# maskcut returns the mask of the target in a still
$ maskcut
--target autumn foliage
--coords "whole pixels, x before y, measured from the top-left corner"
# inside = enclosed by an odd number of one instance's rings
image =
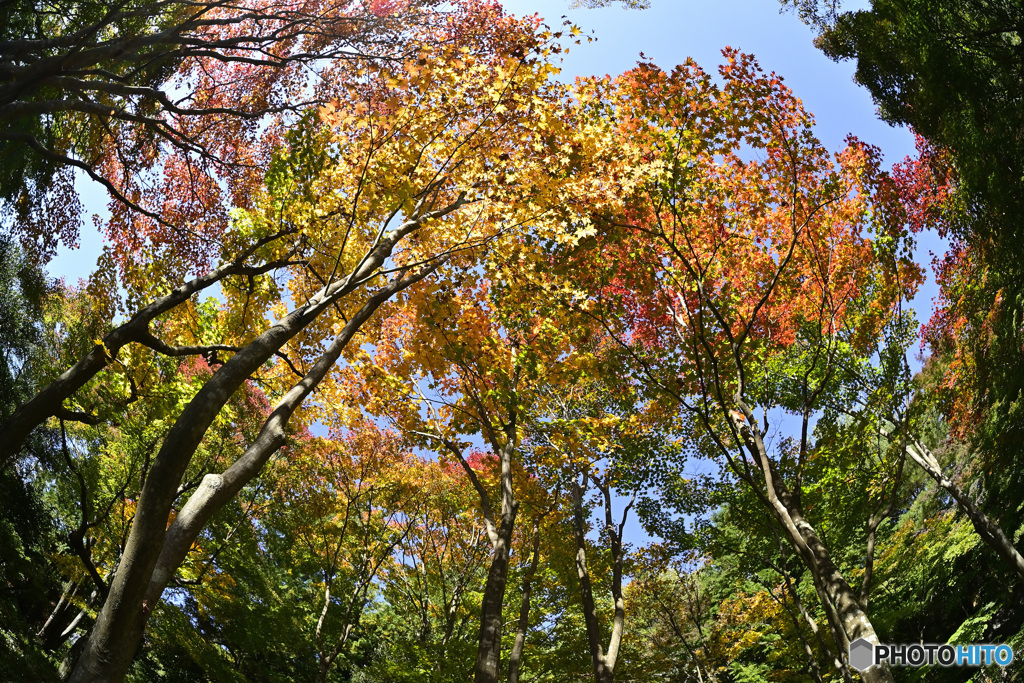
[[[18,325],[0,326],[4,355],[0,494],[35,503],[0,519],[0,540],[17,560],[0,573],[19,598],[0,603],[13,662],[38,676],[74,680],[242,679],[407,681],[646,680],[854,680],[845,653],[858,637],[880,643],[910,632],[896,596],[938,610],[906,577],[942,565],[923,540],[948,531],[948,557],[964,562],[989,551],[1024,572],[1024,558],[966,480],[997,476],[1005,457],[968,458],[1001,415],[1016,415],[1003,361],[1016,347],[1009,291],[989,258],[993,245],[963,237],[973,209],[964,203],[954,156],[921,137],[916,155],[887,170],[881,150],[851,134],[837,151],[825,148],[799,98],[751,55],[727,47],[716,72],[689,61],[668,71],[646,60],[622,75],[559,81],[558,57],[581,29],[512,16],[492,0],[339,0],[184,3],[103,3],[54,18],[29,1],[1,14],[53,39],[0,40],[0,159],[31,150],[36,163],[0,174],[0,194],[20,243],[0,241],[0,284]],[[111,197],[97,270],[81,285],[32,289],[30,269],[79,234],[72,167],[99,181]],[[908,303],[924,280],[914,241],[933,229],[955,241],[935,266],[942,294],[922,336],[935,356],[915,380],[908,357],[919,328]],[[967,638],[972,616],[933,637]],[[891,681],[891,671],[875,667],[862,680]]]

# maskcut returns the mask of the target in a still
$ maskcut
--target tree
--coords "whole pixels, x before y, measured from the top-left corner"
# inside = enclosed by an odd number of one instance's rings
[[[509,652],[508,683],[518,683],[521,674],[527,638],[534,624],[531,620],[531,614],[534,610],[533,597],[536,586],[539,581],[538,570],[542,557],[542,541],[551,538],[554,524],[552,514],[557,503],[560,491],[556,489],[551,497],[554,501],[545,509],[537,509],[536,501],[531,516],[530,534],[526,537],[530,543],[528,551],[519,555],[526,558],[525,565],[520,567],[522,573],[520,606],[514,640]],[[554,553],[549,550],[545,559],[549,559]]]
[[[1020,92],[1022,88],[1019,30],[1024,16],[1018,2],[923,3],[904,0],[877,0],[868,10],[820,12],[817,2],[800,3],[819,31],[818,45],[831,59],[856,59],[856,79],[869,90],[886,122],[908,125],[920,136],[918,160],[905,164],[903,179],[940,235],[952,240],[947,254],[937,262],[936,274],[941,290],[932,318],[921,332],[945,373],[945,380],[928,386],[956,438],[971,443],[970,459],[980,461],[977,469],[988,495],[986,503],[971,514],[980,533],[1006,557],[1013,555],[991,527],[1015,528],[1020,524],[1018,443],[1021,439],[1024,373],[1020,358],[1022,301],[1020,261],[1022,192]],[[921,465],[942,475],[935,459],[920,458]]]
[[[386,602],[369,615],[379,653],[367,668],[370,676],[386,680],[413,681],[429,680],[464,681],[471,675],[476,652],[473,628],[478,617],[490,550],[485,531],[478,516],[477,494],[459,466],[439,461],[419,460],[405,474],[417,490],[417,503],[411,532],[397,550],[397,560],[382,573],[381,595]],[[491,462],[475,459],[481,475],[493,477],[494,471],[483,472]]]
[[[890,123],[908,125],[934,145],[950,152],[969,200],[988,219],[973,222],[968,229],[979,238],[996,240],[1000,248],[1015,254],[1019,246],[1020,185],[1024,175],[1018,132],[1024,122],[1017,104],[1024,82],[1018,68],[1021,48],[1016,33],[1024,20],[1020,5],[1012,2],[954,2],[926,3],[909,0],[875,0],[869,10],[835,13],[820,26],[819,47],[834,60],[857,59],[856,80],[868,89],[879,106],[880,116]]]
[[[550,296],[553,284],[543,277],[544,254],[531,240],[505,252],[493,252],[479,273],[464,272],[459,290],[437,293],[416,291],[386,324],[386,334],[379,339],[373,360],[364,371],[368,410],[390,416],[406,435],[419,437],[424,447],[437,449],[463,470],[475,490],[491,547],[491,560],[483,593],[475,681],[497,681],[500,673],[504,599],[510,572],[510,554],[522,497],[531,484],[522,459],[522,434],[544,394],[577,376],[578,342],[587,335],[586,327],[555,325],[557,302]],[[494,481],[486,481],[474,460],[493,458]],[[482,438],[490,453],[474,453],[471,439]],[[447,320],[462,320],[460,328],[449,329]]]
[[[92,291],[100,308],[112,309],[111,290],[100,291],[116,275],[140,310],[97,342],[87,356],[20,409],[4,427],[10,444],[59,409],[62,402],[109,365],[124,346],[134,341],[166,356],[206,355],[214,371],[172,422],[148,471],[117,573],[71,680],[120,676],[129,664],[148,615],[207,520],[253,478],[287,439],[287,423],[303,400],[330,373],[352,338],[388,298],[433,274],[440,266],[471,268],[480,248],[498,235],[512,235],[528,219],[537,224],[580,180],[571,176],[572,152],[549,142],[559,131],[562,104],[548,88],[550,37],[488,5],[471,5],[413,40],[421,49],[416,59],[378,64],[350,72],[340,64],[326,74],[324,90],[332,104],[306,117],[291,133],[263,136],[286,145],[266,160],[266,186],[247,184],[247,201],[224,226],[194,221],[195,232],[208,238],[218,235],[223,266],[182,284],[179,275],[203,260],[211,242],[193,239],[195,250],[174,261],[154,257],[174,246],[173,234],[159,231],[161,223],[115,211],[119,227]],[[184,473],[224,403],[249,380],[265,386],[275,406],[239,460],[206,477],[168,524]],[[219,282],[225,301],[216,318],[201,326],[190,313],[193,294]],[[194,189],[186,166],[165,176],[163,201]],[[159,340],[149,326],[159,315],[166,334]],[[287,276],[290,290],[282,293],[274,274]]]
[[[117,202],[168,226],[177,218],[148,193],[146,174],[174,167],[168,161],[189,159],[189,168],[203,176],[212,167],[229,176],[252,174],[258,162],[243,152],[257,141],[261,128],[273,114],[297,114],[323,103],[310,88],[310,76],[326,61],[406,58],[418,49],[408,33],[410,26],[444,21],[429,1],[403,5],[345,0],[268,2],[107,0],[88,4],[66,1],[15,0],[0,10],[0,159],[4,160],[0,186],[0,207],[38,257],[48,260],[59,241],[69,246],[77,243],[81,207],[72,184],[77,170],[103,185]],[[188,231],[189,225],[175,223],[176,230]]]
[[[643,654],[646,658],[645,669],[653,675],[659,674],[669,680],[718,682],[718,661],[721,657],[712,650],[713,635],[710,629],[713,618],[711,601],[704,578],[709,572],[687,571],[682,561],[673,562],[665,548],[652,547],[637,562],[641,566],[627,590],[633,605],[633,628],[641,631],[648,645]]]
[[[663,458],[671,458],[671,441],[660,413],[644,401],[637,385],[619,361],[609,340],[597,336],[588,344],[595,359],[587,374],[570,387],[556,386],[546,401],[546,414],[530,423],[530,440],[537,450],[531,469],[554,481],[548,488],[568,488],[565,516],[571,521],[575,570],[594,680],[598,683],[613,680],[625,629],[627,609],[623,584],[629,547],[623,532],[639,492],[652,482],[647,473]],[[601,620],[595,595],[592,566],[600,555],[601,572],[608,579],[612,618]],[[592,527],[599,530],[597,543],[587,540]],[[598,520],[591,524],[591,509],[596,508]],[[617,520],[615,507],[622,506]]]
[[[168,425],[214,372],[204,358],[167,358],[137,347],[126,350],[104,379],[90,384],[76,396],[76,414],[98,416],[87,424],[60,418],[56,436],[58,456],[36,472],[45,504],[53,509],[68,545],[52,559],[69,586],[39,634],[45,650],[54,651],[80,627],[89,625],[91,616],[110,594],[110,584],[121,557],[140,494]],[[257,434],[270,409],[265,393],[249,382],[226,401],[182,476],[177,494],[191,493],[207,473],[222,471]],[[81,290],[55,293],[48,301],[47,325],[44,329],[45,346],[55,350],[55,367],[93,346],[90,302]],[[199,320],[215,317],[214,305],[193,311]]]
[[[1007,406],[976,390],[1006,363],[983,353],[1018,349],[984,262],[965,276],[955,266],[988,249],[961,224],[982,206],[965,201],[953,156],[931,147],[888,174],[876,149],[853,138],[834,155],[820,145],[797,98],[750,57],[729,49],[717,80],[689,61],[669,74],[646,62],[619,78],[584,79],[571,89],[552,81],[559,34],[507,16],[492,2],[465,0],[454,4],[372,2],[291,6],[100,3],[55,17],[27,1],[0,11],[50,39],[24,41],[25,57],[0,58],[0,116],[13,121],[0,153],[35,150],[25,169],[0,171],[0,196],[37,223],[21,225],[25,255],[0,260],[3,351],[2,488],[26,509],[4,511],[0,540],[16,560],[0,572],[17,594],[0,596],[26,676],[51,676],[61,655],[70,680],[337,679],[481,681],[569,679],[763,680],[778,676],[853,680],[844,657],[851,640],[1024,639],[1018,594],[955,511],[955,498],[994,547],[1012,550],[1015,528],[987,509],[977,481],[997,481],[1000,504],[1015,494],[958,440]],[[25,293],[41,284],[27,266],[71,233],[32,242],[42,220],[74,221],[73,167],[103,178],[115,195],[98,272],[78,288],[50,288],[42,306]],[[946,301],[930,340],[945,349],[915,381],[904,358],[917,325],[902,307],[922,277],[910,256],[914,231],[935,224],[965,240],[943,273]],[[625,528],[634,513],[662,543],[632,555]],[[892,680],[876,667],[865,680]]]
[[[870,429],[877,431],[879,440],[897,440],[903,452],[953,498],[969,518],[979,534],[1020,576],[1024,577],[1024,560],[1000,525],[985,513],[973,498],[948,476],[925,442],[932,423],[935,395],[928,396],[924,389],[944,397],[948,402],[944,410],[959,440],[969,440],[977,424],[979,403],[974,394],[978,365],[965,351],[971,346],[989,347],[992,341],[977,339],[978,332],[990,333],[992,320],[999,313],[991,312],[989,321],[975,328],[963,315],[971,316],[977,304],[965,291],[985,290],[985,284],[969,283],[958,268],[968,249],[960,242],[938,264],[939,282],[943,289],[931,320],[923,329],[924,336],[938,353],[953,355],[947,367],[945,387],[928,386],[912,379],[906,353],[916,337],[911,320],[888,325],[878,351],[879,367],[866,367],[854,373],[854,381],[867,390],[849,394],[845,400],[849,407],[839,412],[861,424],[870,423]],[[910,230],[916,232],[933,225],[947,232],[956,219],[957,189],[949,155],[938,151],[923,138],[917,136],[918,157],[906,159],[894,167],[895,186],[906,212]],[[953,378],[962,380],[962,386],[950,386]],[[952,299],[953,292],[961,292],[956,299]]]
[[[60,602],[61,595],[54,588],[61,578],[48,558],[61,544],[59,523],[41,499],[44,486],[35,475],[39,469],[59,458],[53,430],[47,430],[36,434],[15,466],[0,471],[0,554],[5,558],[0,573],[0,617],[3,623],[1,636],[8,645],[0,657],[0,667],[20,680],[47,679],[54,674],[35,646],[35,632],[51,620],[56,626],[60,619],[47,620],[52,602]],[[7,417],[14,406],[26,398],[31,390],[31,359],[44,355],[43,346],[47,295],[56,288],[24,255],[10,236],[0,236],[0,417]],[[70,613],[74,609],[62,603]],[[64,622],[57,631],[67,626]]]
[[[631,146],[634,163],[619,213],[604,218],[621,226],[620,240],[605,243],[602,258],[607,275],[593,284],[599,301],[595,313],[645,371],[656,388],[694,422],[693,444],[752,490],[808,570],[844,653],[849,642],[861,637],[878,641],[873,625],[803,508],[804,471],[813,447],[810,422],[838,381],[840,365],[866,357],[882,324],[893,314],[895,303],[913,289],[921,278],[902,236],[902,214],[892,206],[892,181],[879,168],[876,150],[855,140],[833,158],[813,138],[810,119],[776,76],[763,74],[751,57],[726,50],[720,88],[692,62],[669,74],[645,64],[611,84],[595,80],[581,96],[585,105],[609,118]],[[769,446],[770,423],[788,413],[795,416],[797,438]],[[878,667],[865,673],[866,680],[892,680],[887,670]]]
[[[317,682],[323,683],[338,660],[344,660],[364,612],[373,597],[376,580],[395,563],[395,553],[412,532],[419,517],[416,484],[409,479],[407,470],[416,459],[404,449],[394,434],[385,433],[370,422],[361,422],[328,440],[300,443],[278,475],[278,487],[267,517],[275,517],[273,527],[289,530],[293,536],[289,557],[279,560],[305,574],[309,583],[323,594],[316,599],[320,607],[312,635],[318,656]]]
[[[576,544],[576,565],[595,683],[603,683],[614,680],[614,674],[625,625],[625,604],[623,590],[623,568],[626,550],[623,537],[623,531],[633,499],[627,503],[618,522],[614,519],[610,477],[597,478],[584,468],[579,483],[574,482],[573,501],[573,533]],[[591,579],[591,570],[587,562],[586,525],[583,498],[591,480],[598,491],[605,520],[604,530],[607,535],[612,562],[611,593],[614,612],[606,650],[603,646],[597,608],[595,604]]]

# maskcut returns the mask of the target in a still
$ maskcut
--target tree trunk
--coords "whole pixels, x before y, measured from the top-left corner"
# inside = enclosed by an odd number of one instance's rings
[[[515,425],[511,424],[511,434],[499,452],[501,463],[501,515],[492,544],[492,561],[489,569],[482,602],[478,649],[474,678],[475,683],[498,683],[500,675],[500,663],[502,628],[502,612],[508,573],[510,547],[518,505],[513,496],[511,460],[515,445],[514,439]]]
[[[327,679],[327,674],[328,674],[331,662],[322,656],[319,662],[316,679],[316,683],[324,683]]]
[[[874,644],[880,644],[877,635],[856,594],[835,565],[827,548],[796,505],[785,506],[780,502],[778,516],[791,543],[804,560],[816,584],[820,585],[834,609],[826,611],[840,622],[835,626],[842,638],[840,657],[845,665],[850,642],[863,638]],[[876,666],[860,674],[865,683],[892,683],[894,679],[888,668]]]
[[[631,507],[635,499],[635,495],[624,508],[621,521],[617,526],[614,522],[612,509],[611,486],[607,479],[602,483],[597,483],[603,495],[606,527],[613,563],[612,584],[611,588],[614,612],[608,648],[604,658],[604,665],[607,672],[607,680],[612,681],[624,630],[625,615],[624,598],[622,587],[622,579],[625,553],[622,541],[623,530]]]
[[[123,554],[106,600],[99,614],[80,658],[74,667],[70,680],[74,683],[98,681],[121,681],[131,663],[153,604],[149,601],[150,587],[157,561],[164,547],[168,518],[182,477],[192,456],[220,409],[247,378],[272,356],[275,351],[301,330],[299,315],[292,320],[286,319],[266,332],[222,366],[190,402],[169,432],[147,476]],[[156,577],[164,585],[171,577],[169,573]]]
[[[315,640],[317,647],[319,657],[317,674],[316,679],[316,683],[324,683],[327,678],[327,674],[333,661],[333,659],[324,644],[323,629],[330,606],[331,602],[331,590],[330,586],[331,582],[330,577],[326,575],[325,579],[324,598],[324,604],[318,619],[315,631]]]
[[[163,547],[152,575],[146,597],[150,604],[155,604],[201,531],[212,516],[260,472],[272,455],[282,447],[286,440],[286,427],[291,417],[302,402],[326,376],[358,330],[384,302],[397,292],[427,276],[435,270],[433,266],[402,279],[393,281],[379,291],[351,318],[326,351],[316,362],[305,376],[284,395],[265,422],[253,443],[240,458],[221,474],[208,474],[168,527]]]
[[[620,523],[616,526],[613,516],[611,492],[611,485],[608,480],[593,480],[602,495],[605,520],[605,526],[613,562],[611,588],[614,610],[607,652],[604,651],[590,577],[586,562],[586,546],[584,516],[582,501],[586,483],[590,477],[589,472],[584,472],[580,484],[574,484],[574,505],[573,526],[576,545],[576,564],[595,681],[599,683],[611,683],[614,679],[614,671],[624,629],[625,612],[622,582],[624,555],[622,540],[623,530],[633,499],[626,505]]]
[[[432,212],[397,228],[384,238],[348,277],[330,284],[239,351],[216,371],[184,409],[166,436],[146,479],[126,544],[108,595],[69,678],[70,683],[116,682],[122,680],[133,659],[150,613],[159,594],[152,585],[154,569],[163,550],[170,512],[186,468],[209,427],[224,405],[243,383],[285,344],[304,329],[324,311],[347,294],[357,289],[382,266],[399,240],[414,230],[422,220],[433,217],[439,212]],[[157,579],[157,583],[166,584],[173,574],[165,570]]]
[[[736,423],[736,429],[764,477],[765,490],[753,485],[756,483],[738,471],[768,507],[782,527],[790,543],[812,575],[817,590],[823,593],[823,606],[835,631],[841,640],[839,654],[845,665],[850,642],[863,638],[876,645],[880,643],[876,633],[856,594],[835,565],[827,547],[804,516],[797,496],[790,492],[769,457],[753,414],[745,403],[738,400],[747,424]],[[894,683],[889,667],[876,666],[860,674],[864,683]]]
[[[602,646],[600,629],[589,572],[586,562],[586,542],[582,501],[584,489],[583,484],[574,484],[574,504],[573,527],[576,546],[576,565],[579,582],[581,598],[595,683],[611,683],[613,673],[606,667],[604,654]]]
[[[83,587],[82,582],[72,582],[62,595],[44,624],[38,632],[37,637],[42,648],[48,652],[54,652],[70,637],[85,614],[85,610],[76,606],[71,600],[76,596]],[[93,598],[97,597],[94,589]]]
[[[502,610],[508,574],[510,543],[512,527],[502,524],[498,531],[498,540],[493,549],[492,561],[487,576],[482,603],[478,651],[474,679],[475,683],[497,683],[500,675],[500,659],[502,628]]]
[[[913,444],[908,445],[907,452],[920,467],[954,498],[968,516],[980,537],[1015,570],[1019,578],[1024,579],[1024,559],[998,524],[992,521],[970,498],[967,494],[948,478],[944,476],[936,457],[924,446],[915,440]]]
[[[531,560],[523,581],[522,592],[522,599],[516,637],[509,658],[509,666],[508,683],[518,683],[520,666],[525,643],[525,639],[529,624],[530,603],[532,590],[532,585],[539,561],[540,537],[539,519],[534,519],[532,533],[533,543]]]

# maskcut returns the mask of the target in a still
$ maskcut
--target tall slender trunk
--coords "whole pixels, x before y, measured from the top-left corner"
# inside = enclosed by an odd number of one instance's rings
[[[441,652],[443,656],[448,644],[452,637],[458,617],[458,609],[461,604],[464,587],[461,582],[454,587],[452,597],[446,613],[444,630],[441,643],[442,647]]]
[[[594,676],[596,683],[611,683],[614,679],[614,672],[623,632],[625,615],[622,579],[624,552],[621,535],[632,501],[626,506],[619,526],[614,524],[612,515],[610,486],[609,482],[595,482],[602,493],[606,527],[612,554],[613,568],[611,589],[614,607],[614,611],[608,649],[604,651],[592,585],[586,559],[586,545],[583,503],[583,495],[589,474],[584,472],[581,483],[574,485],[574,505],[573,526],[576,545],[576,566]]]
[[[44,650],[48,652],[53,652],[63,645],[75,630],[87,611],[83,608],[76,606],[71,600],[79,594],[84,586],[83,582],[72,582],[67,587],[44,624],[37,633],[37,637]],[[93,595],[90,599],[90,603],[98,596],[97,591],[93,589]]]
[[[503,621],[502,612],[508,576],[511,541],[518,507],[513,491],[511,461],[515,445],[515,426],[513,422],[505,445],[499,449],[501,469],[501,509],[500,520],[492,536],[492,558],[483,595],[477,657],[474,676],[475,683],[498,683],[500,675],[501,642]]]
[[[582,502],[584,486],[580,484],[574,484],[574,503],[573,528],[576,547],[576,555],[575,562],[579,583],[581,599],[593,672],[596,683],[605,683],[611,680],[610,673],[606,670],[598,618],[586,557],[586,543],[583,506]]]
[[[315,640],[317,647],[319,659],[318,666],[318,670],[316,679],[317,683],[321,683],[326,680],[327,674],[333,661],[329,653],[325,644],[323,630],[326,619],[331,603],[331,576],[325,576],[324,599],[324,603],[318,619],[315,631]]]
[[[327,658],[321,656],[318,666],[316,678],[316,683],[321,683],[326,682],[331,663]]]
[[[509,567],[510,535],[499,530],[499,538],[493,549],[492,561],[489,569],[482,602],[480,627],[478,645],[478,653],[475,670],[474,683],[497,683],[500,675],[500,659],[502,628],[503,624],[502,611]]]
[[[741,474],[779,522],[789,542],[810,572],[816,588],[822,596],[822,601],[831,624],[840,641],[840,656],[845,663],[850,642],[863,638],[875,645],[879,644],[878,636],[856,593],[835,565],[828,548],[803,514],[798,494],[790,491],[769,457],[754,415],[746,404],[737,396],[737,403],[743,411],[745,424],[735,421],[736,429],[764,477],[764,490],[759,489],[745,473]],[[893,675],[887,667],[875,666],[860,674],[864,683],[894,683]]]
[[[530,563],[523,581],[522,592],[522,598],[516,636],[509,658],[509,664],[508,683],[518,683],[520,666],[525,643],[525,639],[529,624],[530,605],[533,582],[539,562],[540,538],[540,528],[539,519],[535,518],[533,522],[532,533],[532,553]]]
[[[908,444],[907,452],[916,463],[940,486],[954,498],[967,515],[980,537],[1000,556],[1007,561],[1016,572],[1019,578],[1024,579],[1024,558],[1000,527],[987,516],[962,489],[943,474],[937,459],[927,448],[915,439],[912,444]]]

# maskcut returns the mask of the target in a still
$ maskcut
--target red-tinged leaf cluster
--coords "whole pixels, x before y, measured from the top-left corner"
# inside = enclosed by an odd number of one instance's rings
[[[497,469],[497,457],[492,453],[482,451],[478,449],[474,449],[467,454],[466,460],[470,467],[480,472]],[[454,464],[449,463],[445,466],[449,468],[454,468]]]
[[[171,78],[177,99],[159,113],[167,131],[154,137],[148,128],[123,125],[112,128],[96,167],[134,207],[113,200],[106,234],[122,271],[136,272],[142,263],[158,258],[175,263],[175,272],[202,271],[221,254],[231,228],[230,209],[252,207],[268,165],[286,130],[307,110],[323,102],[318,87],[329,64],[336,73],[353,73],[378,59],[402,59],[427,43],[445,41],[444,28],[457,16],[469,16],[473,9],[461,4],[439,10],[431,0],[363,3],[355,0],[261,0],[242,9],[233,4],[212,7],[191,40],[210,49],[189,51]]]
[[[401,471],[414,459],[396,434],[379,428],[371,422],[361,421],[342,431],[333,430],[330,439],[318,438],[304,439],[301,448],[292,449],[286,462],[281,463],[277,473],[276,483],[279,497],[304,510],[312,524],[326,516],[330,517],[337,513],[344,514],[344,506],[356,499],[363,490],[378,486],[399,485],[402,481]]]
[[[601,256],[612,268],[599,294],[610,306],[621,305],[629,339],[644,348],[678,349],[683,379],[700,376],[711,358],[764,358],[795,343],[809,326],[825,337],[844,336],[862,350],[873,339],[897,300],[908,297],[922,279],[901,236],[903,215],[891,205],[897,199],[890,176],[880,171],[880,151],[853,138],[833,156],[813,137],[811,117],[776,75],[763,73],[752,57],[726,49],[720,86],[692,61],[668,74],[646,64],[610,83],[589,82],[584,89],[612,119],[621,138],[630,142],[624,154],[631,168],[621,176],[625,200],[619,218],[619,240]],[[703,393],[699,383],[690,389]]]
[[[922,344],[927,344],[944,362],[943,378],[938,388],[938,396],[953,437],[966,442],[981,422],[985,408],[985,395],[988,389],[980,378],[984,376],[981,366],[987,362],[996,332],[996,322],[1007,313],[1002,297],[1002,289],[992,288],[990,268],[979,249],[956,241],[943,256],[934,260],[933,266],[940,293],[931,317],[921,330]]]
[[[958,185],[952,159],[947,151],[937,148],[920,135],[915,134],[916,155],[894,165],[892,174],[896,189],[899,194],[899,204],[906,213],[907,226],[914,234],[926,229],[936,230],[940,236],[949,237],[954,228],[956,196]]]
[[[977,241],[969,243],[963,239],[968,213],[965,208],[956,169],[948,151],[937,147],[918,135],[916,139],[917,154],[894,167],[894,177],[900,204],[906,212],[908,227],[916,232],[930,228],[951,242],[945,253],[934,258],[932,265],[939,291],[931,317],[921,328],[921,340],[942,361],[942,379],[936,387],[940,406],[948,421],[951,435],[961,441],[968,441],[984,416],[987,390],[984,379],[988,371],[985,367],[993,353],[992,344],[999,334],[998,326],[1008,310],[1003,300],[1003,288],[994,282],[992,265],[986,255],[986,245]]]
[[[187,383],[198,379],[201,383],[213,375],[213,371],[206,358],[199,356],[195,356],[181,363],[178,367],[178,373]]]
[[[551,40],[536,33],[536,20],[522,21],[504,14],[496,3],[467,1],[408,25],[403,39],[415,48],[391,61],[349,56],[321,68],[322,81],[308,92],[297,84],[276,83],[325,105],[298,120],[284,113],[278,120],[225,120],[221,126],[216,117],[181,124],[198,126],[210,145],[224,147],[215,160],[182,149],[153,159],[151,186],[136,178],[134,197],[158,208],[165,224],[116,204],[109,230],[108,271],[106,281],[125,287],[136,301],[146,301],[218,256],[228,259],[263,236],[284,234],[251,257],[254,265],[270,260],[289,261],[273,275],[224,279],[219,313],[198,324],[185,309],[172,312],[163,329],[174,334],[167,342],[196,345],[215,335],[224,344],[241,346],[288,313],[295,303],[311,299],[331,278],[340,279],[357,267],[399,221],[440,210],[394,247],[387,265],[411,271],[423,264],[446,260],[454,271],[472,269],[486,253],[484,247],[498,239],[514,245],[513,235],[528,229],[556,238],[565,231],[553,210],[583,199],[580,188],[593,183],[594,174],[577,147],[554,144],[562,136],[574,136],[570,110],[542,54]],[[324,343],[365,303],[366,295],[384,279],[366,278],[366,286],[303,329],[284,350],[290,358],[262,376],[275,389],[290,381],[296,364],[323,351]],[[195,78],[212,79],[204,97],[234,101],[252,95],[243,75],[229,77],[215,65],[195,71]],[[245,164],[220,163],[233,154]]]

